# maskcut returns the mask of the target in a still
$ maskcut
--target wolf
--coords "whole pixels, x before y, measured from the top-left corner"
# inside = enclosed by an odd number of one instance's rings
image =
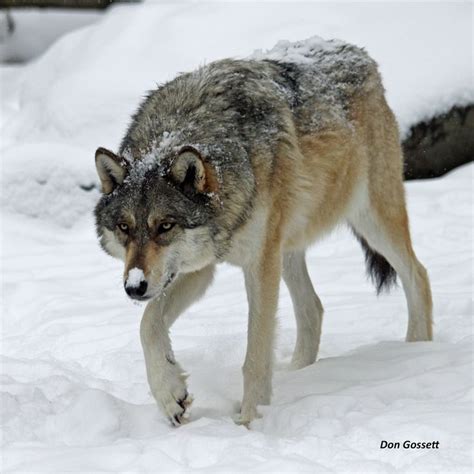
[[[336,39],[327,41],[314,37],[302,42],[280,42],[267,53],[258,52],[246,59],[222,59],[181,75],[150,92],[139,106],[116,153],[101,147],[96,150],[95,161],[103,192],[95,210],[97,232],[104,251],[125,262],[123,277],[125,291],[134,300],[147,301],[140,328],[149,385],[159,407],[175,426],[187,421],[192,399],[187,390],[185,377],[172,349],[168,331],[177,317],[206,292],[213,279],[215,265],[225,261],[243,268],[249,313],[247,351],[243,368],[243,399],[236,421],[247,426],[258,416],[257,405],[270,403],[272,388],[272,355],[280,281],[284,279],[291,296],[298,327],[292,365],[296,370],[316,362],[324,308],[311,283],[305,260],[306,247],[341,223],[347,223],[361,243],[366,255],[367,267],[379,293],[401,279],[408,306],[407,342],[432,340],[432,301],[428,275],[412,249],[402,176],[402,155],[397,123],[384,97],[384,90],[377,65],[364,50]]]

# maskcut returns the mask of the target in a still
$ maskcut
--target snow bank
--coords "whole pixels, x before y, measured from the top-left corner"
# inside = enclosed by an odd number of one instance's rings
[[[72,225],[85,214],[90,212],[99,197],[95,167],[93,160],[84,161],[84,155],[89,157],[91,153],[77,147],[53,143],[36,143],[12,147],[1,153],[4,166],[0,182],[2,190],[0,200],[4,209],[36,218],[45,219],[67,227]]]
[[[0,13],[0,62],[22,62],[30,60],[42,54],[56,40],[66,33],[97,21],[103,13],[91,11],[50,9],[12,9],[8,18],[4,9]]]

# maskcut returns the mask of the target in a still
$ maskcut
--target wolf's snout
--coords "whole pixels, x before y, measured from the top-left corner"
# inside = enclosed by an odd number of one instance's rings
[[[145,278],[142,270],[137,268],[132,268],[129,272],[126,280],[124,284],[125,290],[128,295],[132,298],[137,299],[143,299],[145,295],[148,288],[148,284]]]

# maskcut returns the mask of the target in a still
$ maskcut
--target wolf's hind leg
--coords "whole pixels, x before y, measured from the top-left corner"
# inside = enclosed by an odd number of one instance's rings
[[[406,337],[406,341],[427,341],[432,340],[432,301],[430,285],[426,270],[418,260],[412,247],[402,187],[401,192],[394,193],[392,201],[380,200],[379,206],[368,202],[358,213],[351,216],[348,220],[357,233],[366,240],[370,248],[385,257],[400,277],[407,301],[409,316],[408,327]]]
[[[176,319],[193,302],[201,297],[212,281],[215,266],[210,266],[196,272],[180,275],[167,293],[156,299],[151,300],[146,307],[141,323],[140,330],[141,340],[144,353],[148,380],[151,391],[159,406],[174,426],[179,425],[185,421],[192,400],[187,391],[186,378],[180,365],[176,361],[172,349],[169,334],[169,329]]]
[[[321,302],[314,289],[309,276],[306,264],[304,251],[296,251],[284,254],[283,263],[283,278],[289,290],[293,305],[297,326],[297,336],[295,348],[292,359],[292,367],[296,369],[302,368],[315,362],[319,347],[323,314],[323,308]]]

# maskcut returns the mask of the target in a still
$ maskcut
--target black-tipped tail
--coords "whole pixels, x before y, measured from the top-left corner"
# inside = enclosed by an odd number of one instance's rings
[[[366,268],[367,272],[376,288],[377,295],[384,291],[389,291],[391,287],[396,286],[397,280],[397,275],[395,270],[385,258],[380,254],[374,251],[368,244],[366,240],[353,229],[352,229],[356,237],[359,241],[365,253]]]

